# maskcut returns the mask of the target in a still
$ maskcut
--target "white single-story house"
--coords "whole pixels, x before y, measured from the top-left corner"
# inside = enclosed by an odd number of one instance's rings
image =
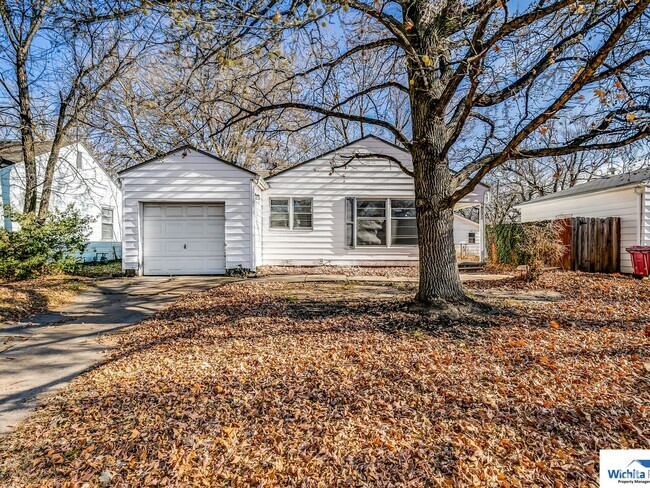
[[[522,222],[549,220],[572,217],[621,217],[621,237],[620,241],[621,271],[625,273],[632,273],[632,265],[625,248],[636,245],[650,245],[650,167],[619,175],[600,178],[518,205]]]
[[[251,171],[224,161],[206,152],[187,146],[124,170],[119,174],[123,195],[123,266],[125,271],[148,275],[197,274],[221,274],[236,268],[254,269],[261,265],[391,265],[414,264],[418,259],[413,180],[385,155],[396,159],[407,167],[411,165],[410,155],[399,147],[373,136],[368,136],[338,149],[291,167],[265,179]],[[459,240],[469,242],[473,238],[478,248],[483,240],[483,223],[472,225],[472,238],[466,220],[459,216],[457,220]],[[457,209],[479,205],[481,217],[487,186],[481,185],[458,203]],[[354,158],[364,154],[378,157]]]
[[[474,256],[475,257],[481,257],[480,236],[480,227],[479,223],[472,220],[461,215],[455,214],[454,217],[454,240],[456,247],[456,254],[461,258]]]
[[[121,216],[122,198],[121,191],[115,182],[81,143],[72,143],[65,146],[60,150],[59,162],[55,170],[49,211],[61,211],[71,205],[83,215],[93,218],[88,246],[81,258],[85,261],[120,259],[121,255]],[[22,211],[25,193],[25,168],[23,163],[21,143],[14,141],[0,141],[0,206],[8,205],[17,211]],[[37,177],[40,185],[51,149],[51,142],[40,142],[35,145],[37,160]],[[5,229],[12,230],[19,228],[18,224],[5,217],[2,224]]]

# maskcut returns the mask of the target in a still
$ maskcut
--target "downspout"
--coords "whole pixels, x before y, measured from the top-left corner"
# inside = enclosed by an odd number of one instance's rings
[[[644,234],[643,230],[644,224],[644,206],[645,190],[645,186],[638,185],[634,189],[634,193],[638,196],[637,201],[637,233],[638,241],[639,245],[644,245]]]
[[[479,241],[479,245],[480,253],[479,251],[480,262],[485,262],[485,218],[484,203],[479,204],[479,234],[480,232]]]

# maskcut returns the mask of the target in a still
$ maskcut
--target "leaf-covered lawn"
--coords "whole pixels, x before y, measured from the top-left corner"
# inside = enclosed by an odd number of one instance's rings
[[[413,290],[403,287],[324,283],[318,284],[236,283],[184,298],[164,312],[119,336],[120,344],[108,362],[75,380],[13,434],[0,440],[0,484],[176,485],[432,486],[596,486],[599,448],[648,448],[650,392],[648,341],[644,331],[650,316],[650,284],[621,277],[555,273],[546,278],[545,286],[564,295],[557,301],[492,300],[509,312],[441,326],[409,305]],[[485,283],[470,284],[476,294],[491,293]],[[498,284],[500,291],[523,288],[519,283]]]
[[[9,320],[15,320],[32,315],[44,313],[51,309],[68,303],[80,292],[89,288],[92,280],[85,278],[62,276],[56,277],[45,277],[14,282],[0,282],[0,323]]]
[[[17,320],[28,316],[45,313],[52,309],[66,304],[73,300],[76,295],[94,285],[95,280],[109,277],[120,272],[121,268],[121,261],[107,263],[87,264],[81,266],[76,276],[64,275],[43,276],[38,278],[12,282],[0,281],[0,323],[10,320]]]

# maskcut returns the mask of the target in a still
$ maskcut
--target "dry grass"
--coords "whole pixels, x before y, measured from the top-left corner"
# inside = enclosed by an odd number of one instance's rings
[[[370,276],[401,277],[407,277],[418,278],[418,266],[378,267],[342,266],[263,266],[258,268],[257,276],[284,275],[296,275],[300,274],[321,275]]]
[[[19,319],[27,316],[44,313],[49,310],[69,303],[78,293],[89,288],[94,280],[78,277],[62,276],[58,277],[45,277],[15,282],[0,282],[0,322]]]
[[[642,365],[648,361],[648,339],[643,333],[649,317],[650,283],[621,278],[556,272],[545,279],[544,286],[563,295],[554,301],[492,300],[504,313],[442,324],[412,308],[410,287],[325,283],[318,284],[240,283],[185,297],[170,308],[118,337],[120,345],[105,364],[78,378],[10,436],[0,440],[0,485],[65,485],[280,486],[596,486],[599,448],[648,448],[650,391],[648,374]],[[501,290],[519,290],[519,282],[500,283]],[[474,292],[490,294],[486,284],[475,283]]]
[[[109,277],[120,270],[121,262],[114,263],[85,265],[80,270],[77,276],[62,275],[48,276],[13,282],[6,282],[0,281],[0,323],[5,321],[16,320],[29,316],[44,313],[71,302],[77,294],[92,287],[97,280]]]

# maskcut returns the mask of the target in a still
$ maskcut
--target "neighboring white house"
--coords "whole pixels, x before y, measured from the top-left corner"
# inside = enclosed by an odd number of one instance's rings
[[[479,257],[481,253],[480,238],[480,227],[479,223],[457,214],[454,214],[454,240],[456,247],[456,254],[461,258],[473,256]]]
[[[412,164],[407,151],[380,139],[371,136],[283,171],[265,180],[252,172],[221,160],[210,154],[188,146],[120,172],[124,203],[123,269],[147,275],[192,274],[219,274],[238,267],[253,269],[260,265],[373,265],[412,264],[418,259],[413,180],[382,154],[399,160],[407,167]],[[479,185],[475,191],[460,201],[456,208],[483,206],[487,186]],[[468,220],[457,217],[458,239],[469,242]],[[476,243],[482,242],[482,225],[474,224]],[[376,158],[353,159],[363,153],[380,155]]]
[[[121,215],[122,199],[121,192],[117,185],[106,173],[89,152],[81,143],[72,143],[62,148],[54,175],[50,205],[50,211],[63,210],[72,204],[83,215],[93,218],[88,245],[82,257],[84,261],[107,259],[116,259],[121,257]],[[2,141],[0,145],[0,205],[9,205],[17,211],[22,211],[25,193],[25,168],[23,162],[20,142]],[[51,142],[36,143],[37,167],[38,180],[42,185],[42,179],[51,147]],[[19,225],[4,217],[2,226],[9,230],[16,230]]]
[[[634,245],[650,245],[650,167],[620,175],[596,179],[519,205],[522,222],[536,221],[570,217],[621,217],[621,236],[620,263],[622,272],[632,273],[631,262],[625,248]]]

